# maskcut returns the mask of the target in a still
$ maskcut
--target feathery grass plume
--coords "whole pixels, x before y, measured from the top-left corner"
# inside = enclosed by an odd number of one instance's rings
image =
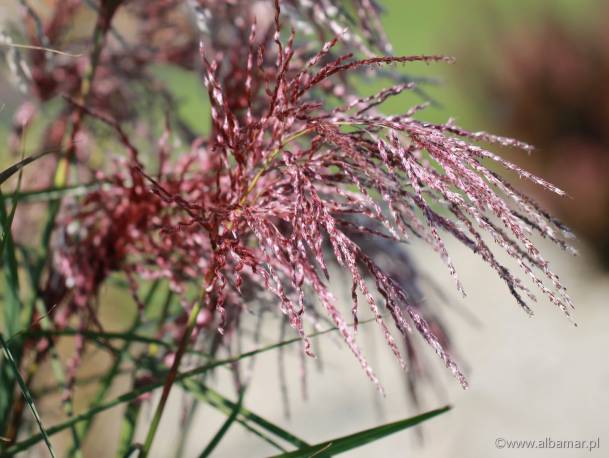
[[[470,132],[450,122],[439,124],[420,121],[426,102],[407,108],[402,114],[387,116],[381,111],[384,101],[421,87],[395,68],[409,63],[452,63],[448,56],[395,56],[379,22],[380,8],[375,0],[334,1],[164,0],[159,2],[104,0],[99,5],[89,53],[77,58],[28,48],[32,94],[41,105],[54,100],[63,103],[46,127],[41,146],[64,146],[54,174],[56,186],[65,189],[87,176],[83,196],[52,200],[42,269],[48,269],[34,280],[48,309],[32,313],[32,327],[47,313],[56,332],[77,323],[77,352],[68,364],[68,389],[75,385],[77,368],[85,348],[85,331],[104,332],[98,314],[100,289],[113,273],[122,273],[139,312],[134,329],[145,321],[147,302],[138,295],[142,285],[164,283],[170,291],[166,304],[175,297],[181,306],[176,314],[167,305],[153,330],[158,339],[174,338],[151,364],[171,367],[144,451],[149,451],[163,407],[187,346],[197,339],[209,355],[239,345],[243,312],[277,312],[302,340],[303,354],[316,355],[308,332],[328,321],[335,326],[367,376],[383,390],[355,337],[360,316],[371,315],[401,367],[409,367],[412,394],[417,376],[426,374],[415,341],[427,343],[464,388],[468,382],[455,360],[448,333],[432,303],[423,300],[417,270],[403,249],[406,241],[420,239],[438,253],[459,291],[465,292],[443,238],[451,235],[481,257],[502,279],[517,302],[529,314],[535,297],[522,276],[568,315],[573,303],[532,239],[536,233],[567,249],[568,230],[496,172],[500,167],[561,196],[561,190],[500,157],[481,144],[531,150],[528,144],[482,132]],[[74,54],[82,49],[71,28],[90,3],[51,1],[45,17],[25,11],[25,35],[33,46],[45,46]],[[184,122],[179,113],[180,102],[154,72],[162,64],[196,72],[209,97],[211,127]],[[345,313],[329,287],[342,274],[350,281],[351,305]],[[355,81],[364,74],[390,81],[390,87],[363,97]],[[135,31],[127,39],[112,21],[118,13],[128,18]],[[521,274],[508,270],[496,254],[503,251],[515,260]],[[36,117],[36,107],[27,106],[18,112]],[[237,383],[242,389],[238,364],[234,362]]]
[[[389,98],[414,87],[401,83],[367,98],[358,98],[347,78],[352,72],[414,62],[451,62],[450,58],[439,56],[388,56],[356,58],[352,53],[331,56],[341,37],[335,37],[313,55],[300,52],[295,32],[282,39],[283,22],[278,1],[270,30],[272,46],[257,43],[256,23],[243,23],[241,34],[250,45],[235,49],[209,49],[201,42],[202,79],[209,93],[213,125],[211,138],[198,140],[176,163],[167,163],[157,176],[148,171],[118,125],[87,108],[87,113],[112,125],[131,154],[119,171],[104,178],[106,184],[65,213],[64,234],[56,256],[56,265],[72,292],[72,309],[86,309],[109,272],[121,269],[135,285],[138,278],[166,278],[177,295],[183,293],[185,282],[202,282],[207,292],[205,307],[221,333],[228,333],[248,303],[240,294],[241,285],[274,293],[278,309],[303,339],[305,353],[314,355],[305,330],[305,317],[318,315],[309,292],[313,292],[327,317],[340,329],[344,339],[368,376],[379,383],[328,287],[330,260],[339,264],[351,277],[353,302],[351,312],[355,322],[364,307],[375,317],[386,341],[402,366],[405,362],[392,328],[405,337],[414,328],[439,356],[464,387],[466,378],[404,287],[374,260],[379,251],[366,252],[364,238],[379,238],[397,245],[413,236],[423,239],[440,255],[460,291],[464,291],[440,233],[449,233],[482,257],[506,283],[514,298],[529,314],[534,296],[520,279],[498,261],[484,234],[514,259],[539,290],[568,315],[573,303],[530,237],[536,232],[562,245],[563,227],[484,164],[493,162],[557,194],[563,192],[472,142],[481,142],[530,150],[529,146],[518,141],[459,128],[452,123],[434,125],[413,118],[420,105],[400,115],[384,116],[375,108]],[[324,94],[341,86],[346,104],[332,107]],[[365,305],[358,304],[358,293],[365,297]]]

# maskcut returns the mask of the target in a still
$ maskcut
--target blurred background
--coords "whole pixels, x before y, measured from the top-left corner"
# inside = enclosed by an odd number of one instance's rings
[[[464,300],[456,297],[451,279],[433,252],[415,244],[411,251],[419,267],[438,282],[454,305],[445,307],[446,319],[460,360],[466,364],[471,388],[465,392],[437,363],[435,370],[439,383],[424,390],[419,407],[409,402],[403,376],[376,334],[363,332],[360,338],[388,393],[380,398],[347,351],[329,335],[320,338],[324,353],[321,373],[309,364],[307,400],[300,395],[299,358],[297,349],[286,352],[289,418],[283,402],[275,352],[258,357],[252,386],[244,405],[309,441],[319,442],[447,404],[454,410],[425,424],[419,431],[398,434],[349,454],[354,457],[383,456],[450,457],[558,457],[609,456],[609,361],[606,354],[609,343],[609,124],[609,4],[599,0],[380,0],[387,10],[384,21],[397,54],[447,54],[457,57],[455,65],[418,66],[409,72],[436,78],[436,83],[425,88],[437,103],[421,117],[440,122],[452,117],[465,128],[512,136],[532,143],[538,150],[529,156],[522,152],[501,151],[509,159],[560,186],[570,197],[559,200],[532,187],[526,190],[576,231],[580,256],[573,258],[547,244],[544,249],[577,304],[576,327],[547,301],[539,302],[531,319],[518,308],[499,279],[485,265],[456,243],[447,244],[469,296]],[[218,457],[267,456],[274,450],[236,424],[216,453]],[[497,438],[509,440],[600,440],[600,450],[502,450],[495,447]],[[197,411],[193,432],[185,439],[186,456],[195,456],[226,418],[205,406]],[[94,440],[88,442],[85,456],[114,456],[107,439],[118,434],[120,411],[111,411],[98,418]],[[170,414],[163,419],[164,440],[159,442],[155,457],[171,456],[177,439],[184,396],[175,389]],[[0,144],[6,145],[19,94],[3,80],[0,89]],[[178,95],[186,95],[198,84],[197,80],[167,71],[167,79]],[[197,120],[207,107],[196,101],[187,103],[183,110]],[[231,394],[229,374],[218,373],[214,384]],[[0,7],[0,21],[9,16],[17,1],[5,0]],[[120,308],[109,304],[107,320],[120,322]],[[388,110],[403,109],[404,98],[389,103]],[[3,166],[13,160],[3,148],[0,159]],[[53,423],[51,406],[46,421]]]

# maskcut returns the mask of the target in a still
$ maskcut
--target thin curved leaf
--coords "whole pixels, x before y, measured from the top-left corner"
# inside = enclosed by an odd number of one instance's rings
[[[49,436],[53,435],[72,427],[74,425],[87,420],[102,412],[110,409],[114,407],[134,400],[145,394],[160,388],[164,385],[164,380],[163,375],[167,375],[165,370],[158,380],[147,385],[136,388],[110,401],[96,406],[81,414],[76,415],[69,419],[56,425],[49,427],[46,431]],[[226,365],[233,364],[238,361],[288,345],[302,341],[301,337],[297,337],[292,339],[286,340],[228,358],[211,362],[182,373],[178,374],[175,381],[179,382],[204,373],[210,370]],[[5,452],[11,455],[27,449],[43,439],[43,434],[36,434],[8,448]],[[339,330],[334,327],[329,329],[311,334],[311,338]],[[374,319],[359,322],[360,325],[374,321]]]
[[[245,390],[243,388],[240,392],[237,403],[233,407],[230,412],[230,413],[225,421],[217,432],[207,445],[203,451],[199,456],[199,458],[205,458],[209,457],[219,444],[226,434],[232,425],[236,420],[244,398]]]
[[[326,455],[330,456],[346,452],[383,438],[389,435],[417,425],[429,419],[444,413],[450,410],[451,406],[441,408],[430,411],[417,416],[369,429],[350,435],[335,439],[287,453],[275,456],[278,458],[307,458],[315,456]]]
[[[297,447],[307,447],[309,444],[282,428],[261,417],[248,409],[233,402],[223,396],[219,393],[203,384],[194,380],[190,379],[182,382],[182,386],[190,392],[195,397],[207,403],[225,414],[230,415],[237,407],[238,413],[236,421],[244,427],[275,447],[278,445],[252,426],[255,425],[260,428]],[[278,449],[282,451],[286,450],[282,448]]]
[[[1,172],[0,173],[0,184],[4,183],[7,180],[13,175],[21,170],[26,166],[31,163],[44,156],[51,153],[56,152],[55,150],[48,150],[40,153],[29,156],[14,164]]]
[[[51,457],[55,458],[55,454],[48,435],[37,410],[30,392],[18,369],[15,361],[2,335],[0,333],[0,347],[1,345],[5,357],[13,371],[25,400],[29,407],[34,417]]]

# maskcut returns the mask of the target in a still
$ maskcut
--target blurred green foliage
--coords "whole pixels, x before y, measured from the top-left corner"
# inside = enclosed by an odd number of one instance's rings
[[[449,117],[455,117],[458,123],[472,129],[488,129],[493,128],[476,105],[476,100],[462,88],[460,80],[467,71],[467,55],[491,52],[499,33],[506,28],[516,26],[524,22],[530,23],[549,15],[561,17],[577,27],[585,27],[600,0],[404,0],[381,0],[387,11],[384,17],[385,28],[397,54],[442,54],[454,56],[457,60],[454,65],[409,66],[405,71],[412,74],[438,77],[441,81],[437,87],[431,87],[428,92],[441,104],[431,108],[422,115],[429,121],[445,121]],[[386,106],[393,111],[403,110],[404,99],[388,100]],[[500,59],[496,54],[493,58]]]

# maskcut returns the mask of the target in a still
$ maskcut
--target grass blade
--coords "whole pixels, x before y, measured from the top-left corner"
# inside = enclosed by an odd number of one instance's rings
[[[230,415],[235,408],[236,404],[230,401],[201,384],[189,379],[181,383],[182,387],[188,391],[196,398],[208,404],[226,415]],[[270,436],[253,425],[253,422],[249,422],[242,415],[238,415],[234,420],[247,430],[252,433],[278,450],[285,453],[287,450]],[[238,411],[246,409],[239,407]]]
[[[63,367],[60,356],[56,347],[55,343],[51,343],[50,353],[50,357],[52,372],[56,380],[64,393],[69,389],[66,374]],[[73,416],[74,409],[72,395],[61,399],[65,414],[69,417]],[[70,428],[73,441],[78,447],[80,450],[81,443],[75,427]],[[40,324],[43,329],[52,327],[52,322],[43,319]],[[47,311],[41,301],[37,301],[38,308],[41,315]]]
[[[98,405],[81,414],[75,416],[59,424],[49,427],[46,431],[49,436],[53,435],[72,427],[74,425],[87,420],[102,412],[122,404],[135,400],[142,395],[156,390],[164,385],[164,379],[161,377],[158,381],[134,389],[110,401]],[[202,374],[218,367],[236,363],[238,361],[288,345],[301,342],[303,340],[299,337],[294,338],[269,345],[222,360],[217,360],[178,374],[176,378],[176,382],[181,382],[195,376]],[[8,448],[6,451],[9,455],[18,453],[29,448],[43,439],[41,433],[30,437]],[[329,333],[337,331],[335,327],[308,335],[311,338],[317,337]],[[374,321],[374,319],[369,319],[359,323],[360,326],[367,323]],[[160,375],[166,375],[166,371]]]
[[[0,184],[4,183],[7,180],[13,175],[18,172],[22,170],[24,167],[33,162],[48,154],[58,152],[54,150],[48,150],[40,153],[29,156],[14,164],[1,172],[0,173]]]
[[[333,455],[343,453],[383,438],[389,435],[417,425],[429,419],[449,411],[451,407],[448,406],[427,412],[417,416],[366,430],[350,435],[328,441],[277,456],[276,458],[307,458],[321,455]]]
[[[48,450],[53,458],[55,458],[55,454],[50,441],[49,437],[35,406],[31,395],[28,388],[19,371],[15,361],[2,335],[0,333],[0,342],[5,358],[9,363],[14,373],[16,379],[19,385],[23,395],[35,419]]]
[[[199,454],[199,458],[208,458],[214,450],[219,444],[223,438],[237,418],[242,404],[245,393],[245,389],[242,389],[240,392],[237,403],[233,407],[228,417],[200,455]]]
[[[16,192],[13,196],[7,196],[4,198],[8,201],[12,201],[16,199],[23,203],[47,202],[55,200],[66,196],[75,197],[83,196],[92,191],[98,189],[103,186],[100,182],[92,182],[86,184],[63,186],[53,186],[48,188]]]
[[[119,444],[117,457],[128,457],[134,446],[132,445],[133,439],[135,435],[137,423],[141,407],[141,402],[132,402],[128,404],[123,417],[121,430],[119,440]]]
[[[239,419],[245,423],[252,423],[272,434],[297,447],[301,448],[308,447],[308,443],[289,432],[240,405],[229,400],[216,391],[204,385],[190,379],[183,382],[183,386],[187,388],[189,392],[213,406],[226,413],[232,412],[236,408],[238,408]]]
[[[0,259],[3,269],[4,291],[5,295],[3,303],[4,320],[4,332],[8,335],[14,335],[19,329],[20,325],[21,303],[19,295],[19,284],[18,267],[15,246],[12,235],[11,229],[16,203],[13,204],[13,210],[8,215],[5,205],[4,196],[0,190],[0,226],[2,230],[2,238],[0,242]],[[1,364],[0,369],[0,433],[5,433],[13,401],[13,396],[16,379],[14,373],[6,364]],[[22,349],[20,344],[15,346],[14,359],[20,362]]]
[[[156,353],[160,347],[170,350],[175,351],[176,345],[172,343],[159,339],[139,334],[129,332],[125,333],[121,332],[83,331],[71,328],[66,328],[60,330],[40,329],[24,331],[15,335],[8,340],[8,343],[11,347],[15,338],[20,336],[32,338],[68,336],[81,336],[85,339],[94,343],[104,345],[105,341],[114,340],[123,341],[125,345],[129,344],[138,343],[148,344],[148,350],[150,354]],[[210,359],[210,355],[202,351],[193,349],[188,349],[186,353]],[[120,348],[116,351],[124,353]]]

